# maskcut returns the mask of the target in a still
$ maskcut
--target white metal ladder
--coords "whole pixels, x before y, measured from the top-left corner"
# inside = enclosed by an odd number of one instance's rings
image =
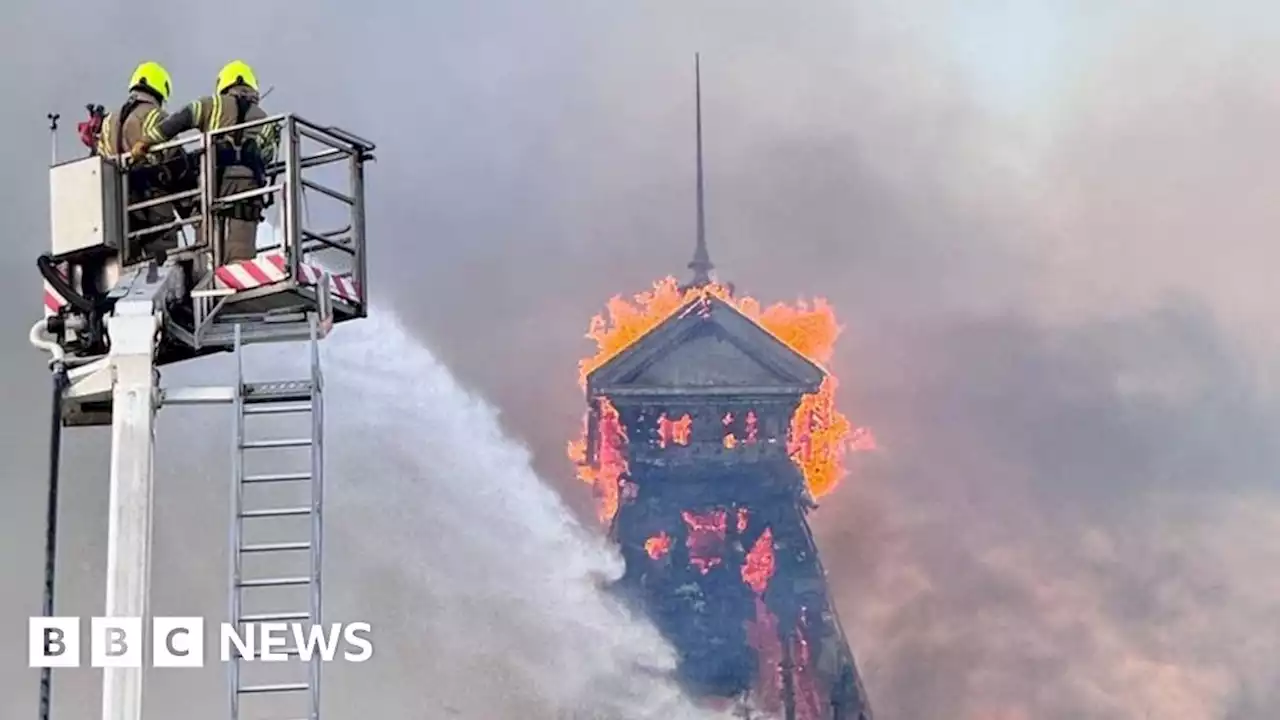
[[[245,382],[240,325],[235,328],[234,339],[237,367],[237,384],[233,399],[236,416],[231,531],[230,621],[243,630],[245,623],[298,622],[317,627],[321,621],[321,586],[323,479],[323,404],[317,321],[312,315],[310,335],[310,378],[302,381]],[[230,720],[319,720],[321,653],[314,652],[305,660],[292,638],[280,652],[289,656],[288,662],[246,662],[233,646],[229,666]],[[309,420],[309,430],[284,439],[266,438],[260,424],[270,418],[290,418]],[[270,681],[256,678],[270,670],[273,674]],[[271,458],[277,462],[264,467]],[[306,450],[306,461],[299,457]]]

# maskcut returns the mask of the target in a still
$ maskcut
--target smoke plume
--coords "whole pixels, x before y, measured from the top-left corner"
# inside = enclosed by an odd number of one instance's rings
[[[293,7],[235,2],[186,9],[146,2],[119,6],[17,2],[0,31],[13,72],[0,76],[9,103],[0,119],[11,149],[0,172],[8,251],[0,264],[11,298],[0,332],[19,339],[39,307],[32,257],[44,248],[42,116],[48,107],[70,114],[84,101],[115,102],[134,63],[151,57],[169,64],[181,99],[205,92],[219,64],[241,55],[275,91],[270,104],[354,129],[381,144],[368,187],[375,282],[405,326],[468,387],[500,409],[503,429],[529,446],[533,465],[586,518],[592,501],[562,457],[582,412],[575,372],[588,319],[612,294],[636,292],[687,262],[693,240],[692,52],[702,51],[711,252],[723,278],[766,302],[816,294],[830,298],[846,328],[834,362],[846,412],[881,443],[813,516],[842,615],[880,718],[1270,719],[1280,685],[1273,572],[1280,505],[1274,280],[1280,175],[1266,156],[1276,126],[1277,13],[1272,3],[924,2],[764,2],[607,3],[311,4],[305,15]],[[38,608],[43,372],[16,338],[3,356],[12,392],[1,435],[9,481],[0,609],[17,618]],[[81,434],[69,460],[66,566],[82,572],[63,592],[67,613],[91,614],[99,602],[104,441]],[[172,608],[207,597],[211,614],[223,605],[220,519],[171,515],[158,571],[173,578],[160,601]],[[402,561],[366,571],[384,590],[360,586],[357,557],[340,560],[358,590],[349,604],[415,602],[423,575],[409,559],[446,552],[426,525],[410,536],[411,500],[397,520],[333,533],[404,539]],[[440,662],[464,666],[473,696],[491,687],[482,650],[446,659],[406,619],[393,622],[421,646],[403,649],[405,696]],[[350,445],[369,469],[342,482],[377,493],[373,478],[413,476],[393,451]],[[29,712],[21,657],[0,656],[5,716]],[[93,697],[92,673],[58,680],[69,697]],[[355,671],[338,686],[353,704],[361,683],[394,682]],[[230,17],[252,18],[233,33],[201,31]],[[436,592],[470,585],[445,573],[432,577]],[[422,424],[422,447],[444,429]],[[478,604],[465,621],[489,622]],[[207,492],[225,495],[216,473]],[[366,714],[384,709],[362,695]]]

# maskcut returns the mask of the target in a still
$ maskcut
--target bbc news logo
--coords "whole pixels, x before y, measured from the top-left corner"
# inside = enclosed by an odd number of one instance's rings
[[[300,622],[261,622],[240,624],[218,623],[218,645],[221,662],[228,662],[237,657],[246,662],[280,662],[296,658],[307,662],[318,656],[323,661],[364,662],[372,658],[371,625],[363,622],[318,625]],[[80,667],[82,645],[88,644],[91,667],[142,667],[146,641],[142,617],[91,618],[87,644],[82,642],[81,619],[77,617],[30,617],[29,622],[29,667]],[[153,667],[178,668],[204,667],[205,661],[205,620],[199,617],[154,617],[150,637],[150,662]]]

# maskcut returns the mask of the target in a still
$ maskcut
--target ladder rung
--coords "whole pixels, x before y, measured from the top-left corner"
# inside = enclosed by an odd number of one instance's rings
[[[310,585],[311,579],[307,577],[295,577],[291,578],[268,578],[240,581],[238,587],[245,588],[280,587]]]
[[[311,381],[287,381],[246,383],[242,386],[244,403],[252,404],[274,402],[310,400],[312,393],[312,385]]]
[[[290,404],[272,405],[264,403],[260,405],[251,405],[244,408],[245,415],[304,413],[309,412],[313,409],[310,405]]]
[[[280,508],[244,511],[240,513],[240,518],[254,518],[287,517],[302,516],[311,514],[311,507],[297,507],[295,508]]]
[[[303,541],[299,542],[290,542],[268,543],[245,545],[240,548],[240,553],[254,553],[273,552],[298,551],[309,550],[311,546],[310,542]]]
[[[274,622],[305,621],[310,620],[310,612],[276,612],[274,613],[262,613],[246,614],[241,616],[238,622],[242,623],[251,622]]]
[[[244,483],[269,483],[282,482],[305,481],[312,479],[310,472],[302,472],[300,473],[278,473],[247,476],[241,481]]]
[[[292,439],[263,440],[244,443],[241,447],[245,449],[286,448],[301,447],[309,447],[312,443],[311,438],[296,438]]]
[[[252,694],[275,693],[307,691],[311,686],[307,683],[283,683],[279,684],[274,684],[251,686],[247,686],[238,688],[237,692],[243,694]]]

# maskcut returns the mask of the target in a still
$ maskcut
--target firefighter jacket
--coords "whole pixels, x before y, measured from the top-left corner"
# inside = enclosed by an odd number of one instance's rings
[[[203,132],[210,132],[265,118],[267,114],[258,106],[259,95],[248,87],[236,86],[219,95],[202,97],[192,102],[160,123],[157,132],[161,141],[170,139],[187,130],[198,129]],[[214,136],[213,143],[219,185],[223,180],[252,178],[260,184],[265,183],[265,169],[274,162],[280,132],[275,124],[266,124]]]
[[[135,143],[145,140],[150,144],[162,141],[158,128],[166,118],[166,114],[155,98],[147,92],[135,90],[131,92],[127,101],[120,109],[107,115],[103,121],[101,133],[98,140],[98,154],[105,158],[114,159],[129,152]]]

